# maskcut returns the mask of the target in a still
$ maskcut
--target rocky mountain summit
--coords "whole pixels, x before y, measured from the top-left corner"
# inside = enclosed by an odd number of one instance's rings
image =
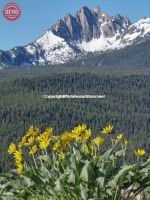
[[[25,46],[21,47],[16,47],[8,51],[0,51],[0,61],[1,65],[6,66],[24,66],[35,65],[56,64],[63,63],[67,62],[72,59],[76,59],[82,54],[89,52],[99,52],[112,51],[115,49],[125,48],[127,46],[133,45],[142,42],[142,41],[150,38],[150,18],[144,18],[133,24],[130,21],[127,17],[122,16],[118,14],[114,16],[110,16],[106,13],[101,10],[99,6],[97,6],[90,10],[88,7],[83,7],[77,12],[75,16],[68,14],[62,19],[60,19],[50,28],[40,38],[29,44]]]
[[[86,7],[82,7],[77,13],[75,17],[70,14],[66,15],[62,21],[62,19],[57,22],[50,30],[56,35],[68,41],[70,40],[77,41],[84,41],[88,42],[92,40],[93,39],[97,39],[101,37],[102,35],[106,38],[109,38],[115,36],[115,34],[120,33],[120,34],[124,32],[131,24],[130,20],[126,17],[123,17],[119,15],[113,16],[115,17],[110,17],[107,13],[103,13],[100,8],[101,7],[97,6],[91,10]]]

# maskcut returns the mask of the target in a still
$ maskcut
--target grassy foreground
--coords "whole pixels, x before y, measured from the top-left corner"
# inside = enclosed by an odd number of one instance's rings
[[[54,135],[52,128],[48,128],[43,131],[35,127],[30,127],[26,134],[18,144],[11,143],[8,152],[13,158],[15,162],[16,170],[0,175],[0,199],[5,200],[21,200],[25,199],[34,200],[115,200],[133,200],[140,196],[144,199],[149,199],[148,195],[150,184],[150,159],[148,153],[143,148],[132,149],[132,141],[130,141],[125,137],[123,133],[115,133],[113,126],[109,124],[99,132],[98,136],[94,137],[95,134],[88,128],[86,124],[83,124],[76,127],[71,131],[62,133],[58,135]],[[135,162],[131,163],[126,162],[129,151],[135,155]]]

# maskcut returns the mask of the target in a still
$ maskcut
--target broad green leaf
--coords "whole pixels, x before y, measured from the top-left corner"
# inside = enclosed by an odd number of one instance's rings
[[[73,170],[71,170],[68,180],[68,183],[71,183],[75,184],[75,174]]]
[[[89,174],[88,175],[88,170],[90,163],[90,161],[86,160],[85,165],[83,167],[81,172],[80,177],[83,181],[88,182]]]
[[[88,198],[88,192],[86,188],[81,184],[80,185],[81,196],[83,200],[87,200]]]
[[[115,188],[116,186],[116,182],[114,180],[110,180],[109,182],[108,180],[108,186],[112,188]]]
[[[107,189],[106,192],[109,196],[112,196],[112,191],[109,189]]]
[[[59,192],[63,191],[63,187],[60,179],[58,179],[57,181],[56,179],[55,186],[54,190]]]
[[[117,174],[117,175],[114,176],[114,180],[116,183],[117,185],[119,181],[119,179],[123,179],[126,174],[127,174],[129,170],[133,169],[133,165],[124,165],[119,171]]]
[[[101,185],[99,186],[103,188],[104,187],[104,183],[105,179],[104,177],[100,177],[96,179],[96,182],[99,184],[97,185]]]
[[[119,150],[121,151],[117,151],[115,154],[115,156],[120,157],[124,156],[125,155],[125,151],[123,150]]]

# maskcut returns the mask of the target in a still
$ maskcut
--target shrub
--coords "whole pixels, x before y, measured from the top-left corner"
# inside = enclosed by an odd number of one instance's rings
[[[145,150],[140,148],[133,151],[137,162],[127,163],[128,149],[132,145],[130,141],[124,137],[123,133],[114,134],[113,126],[110,124],[101,131],[98,136],[94,138],[93,135],[92,130],[87,128],[86,124],[83,124],[76,127],[69,132],[65,132],[57,136],[53,134],[52,128],[48,128],[42,133],[40,129],[32,127],[28,130],[26,134],[17,145],[11,144],[7,152],[14,157],[17,170],[13,170],[7,174],[2,174],[0,177],[0,190],[1,199],[15,199],[60,200],[123,200],[136,199],[137,196],[142,194],[143,198],[150,185],[150,160]],[[28,160],[29,155],[32,159]]]

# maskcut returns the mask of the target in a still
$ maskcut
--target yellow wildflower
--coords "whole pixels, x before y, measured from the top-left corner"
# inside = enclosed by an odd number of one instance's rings
[[[17,166],[18,173],[21,174],[22,170],[23,172],[23,167],[22,163],[23,159],[21,150],[16,150],[14,154],[16,166]]]
[[[72,132],[79,132],[79,133],[83,132],[87,129],[87,125],[85,124],[81,124],[83,125],[78,125],[77,128],[76,126]]]
[[[14,152],[14,156],[16,160],[16,162],[22,162],[23,158],[22,157],[22,151],[21,150],[17,150]]]
[[[48,139],[42,139],[41,141],[40,139],[39,145],[40,149],[46,149],[48,146],[50,142],[50,139],[46,140]]]
[[[85,124],[81,124],[83,125],[80,125],[74,128],[71,133],[70,136],[74,139],[75,139],[80,142],[82,141],[86,141],[87,140],[91,137],[92,133],[91,129],[87,129],[87,125]]]
[[[49,139],[50,137],[50,133],[45,131],[46,132],[44,132],[37,137],[38,142],[39,141],[46,138]]]
[[[42,133],[38,139],[39,141],[39,145],[40,149],[46,149],[49,145],[51,140],[48,133],[44,132],[43,135]]]
[[[33,145],[29,153],[29,154],[33,154],[32,155],[36,153],[38,149],[36,144],[35,146],[34,144],[34,147]]]
[[[107,127],[103,128],[102,132],[101,130],[102,134],[106,134],[106,135],[111,133],[113,129],[113,126],[109,124]]]
[[[105,139],[101,137],[96,137],[93,141],[94,144],[99,145],[103,145],[105,141]]]
[[[20,141],[18,147],[21,148],[27,141],[27,139],[25,135],[24,137],[22,137],[21,143]]]
[[[31,126],[27,132],[26,135],[28,137],[32,136],[36,136],[40,133],[40,129],[35,127]]]
[[[19,174],[21,174],[23,170],[23,164],[21,162],[17,164],[17,169]]]
[[[60,137],[61,142],[64,144],[69,144],[72,140],[74,138],[72,138],[70,133],[68,132],[64,132]]]
[[[137,157],[141,157],[145,155],[146,153],[147,152],[143,149],[138,149],[134,151],[134,152]]]
[[[52,128],[48,128],[44,131],[50,136],[51,136],[53,132],[53,129]]]
[[[72,130],[71,137],[74,139],[78,139],[78,138],[81,134],[81,133],[85,132],[86,128],[87,130],[87,125],[85,124],[81,124],[83,125],[80,125],[76,127]]]
[[[27,140],[27,141],[25,144],[24,142],[24,146],[29,146],[33,145],[35,138],[34,136],[30,136]]]
[[[86,141],[91,137],[92,133],[91,129],[87,129],[89,130],[85,130],[85,132],[80,135],[80,140],[82,141]]]
[[[52,147],[53,151],[54,151],[58,150],[61,146],[61,144],[59,140],[53,145],[53,149]]]
[[[118,141],[123,139],[123,134],[118,134],[116,138],[117,142]]]
[[[13,154],[16,150],[16,145],[13,143],[11,143],[8,149],[8,153],[11,154]]]

